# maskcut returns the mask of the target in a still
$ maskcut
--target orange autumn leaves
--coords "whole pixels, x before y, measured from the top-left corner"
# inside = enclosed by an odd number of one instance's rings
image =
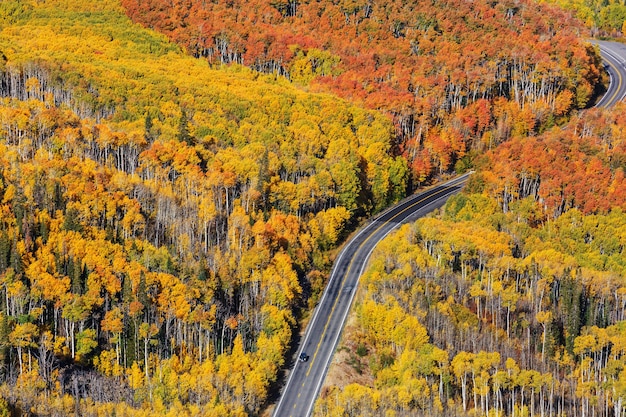
[[[498,196],[505,211],[509,201],[531,197],[538,201],[547,217],[558,216],[571,208],[576,208],[585,214],[604,213],[615,207],[626,208],[625,177],[626,143],[622,128],[624,121],[620,110],[624,105],[618,105],[614,111],[593,110],[573,119],[566,129],[554,129],[540,136],[511,140],[488,154],[489,168],[479,175],[486,180],[490,194]]]
[[[567,14],[552,7],[528,2],[387,2],[355,1],[325,2],[223,2],[173,2],[124,0],[123,4],[132,20],[164,33],[195,56],[206,58],[212,64],[240,63],[261,72],[287,76],[296,84],[309,84],[312,89],[331,92],[350,100],[387,113],[394,122],[398,138],[396,151],[404,156],[412,169],[413,181],[418,184],[450,169],[469,152],[492,147],[513,136],[537,133],[568,116],[572,110],[587,106],[600,76],[600,62],[592,50],[576,39],[581,28]]]

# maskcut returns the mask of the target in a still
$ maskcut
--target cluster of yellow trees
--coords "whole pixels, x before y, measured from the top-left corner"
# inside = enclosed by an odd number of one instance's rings
[[[580,20],[591,29],[594,36],[623,36],[626,32],[626,6],[623,2],[614,0],[606,0],[602,1],[592,0],[548,0],[548,2],[553,3],[564,9],[572,11],[576,16]]]
[[[484,218],[484,209],[493,207],[482,195],[458,197],[451,206],[461,203],[465,207],[458,213],[445,212],[442,218],[431,218],[403,228],[380,245],[362,282],[362,290],[356,310],[357,327],[344,344],[355,348],[352,353],[356,371],[371,375],[372,385],[351,384],[346,387],[331,387],[317,404],[316,415],[444,415],[469,413],[479,415],[589,415],[618,416],[624,413],[626,370],[624,314],[626,288],[622,279],[626,274],[624,255],[626,216],[619,208],[607,214],[584,216],[572,209],[556,221],[536,229],[520,226],[521,213],[516,211],[504,217],[495,212]],[[524,233],[521,249],[513,242]],[[471,213],[472,221],[461,220]]]

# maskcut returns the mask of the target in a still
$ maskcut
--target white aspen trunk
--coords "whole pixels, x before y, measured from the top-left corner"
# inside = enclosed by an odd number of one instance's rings
[[[70,338],[71,352],[72,358],[75,358],[75,341],[74,332],[75,324],[74,322],[70,322],[69,328]]]
[[[22,348],[18,346],[17,348],[18,354],[18,358],[20,371],[20,375],[22,375],[23,371],[23,367],[22,352]]]

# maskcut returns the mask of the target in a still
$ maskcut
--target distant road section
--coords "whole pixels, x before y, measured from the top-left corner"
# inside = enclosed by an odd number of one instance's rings
[[[365,268],[370,255],[379,241],[403,223],[413,221],[442,206],[450,196],[460,191],[468,179],[469,173],[428,190],[412,196],[384,212],[364,227],[347,243],[335,262],[327,287],[320,302],[317,307],[307,328],[297,356],[305,352],[309,359],[305,361],[298,360],[291,371],[278,403],[273,413],[273,417],[306,417],[311,414],[319,391],[325,377],[356,291],[359,278]]]
[[[602,57],[607,71],[610,77],[610,82],[606,93],[598,102],[595,107],[604,107],[606,108],[614,106],[617,102],[622,101],[626,96],[626,45],[615,42],[591,40],[591,43],[599,46]]]

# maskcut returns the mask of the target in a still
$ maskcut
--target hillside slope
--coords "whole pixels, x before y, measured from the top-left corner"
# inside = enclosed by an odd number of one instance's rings
[[[216,70],[186,54],[159,35],[131,23],[115,1],[91,3],[58,0],[42,2],[3,2],[0,43],[0,212],[0,393],[13,411],[43,415],[85,415],[99,412],[143,415],[170,411],[177,415],[238,415],[259,413],[288,351],[299,310],[315,300],[329,265],[328,250],[334,248],[349,222],[404,195],[408,171],[404,160],[390,156],[393,126],[385,117],[325,94],[307,94],[286,82],[238,66]]]
[[[465,153],[490,148],[513,137],[524,137],[547,128],[587,102],[599,78],[597,56],[576,38],[578,27],[556,10],[527,3],[454,2],[437,4],[332,4],[328,2],[252,4],[174,1],[166,4],[121,2],[30,1],[7,0],[0,3],[0,412],[46,415],[259,415],[265,408],[294,339],[301,313],[316,303],[336,247],[360,219],[403,197],[409,187],[466,164]],[[262,52],[235,48],[235,38],[243,44],[253,39],[252,22],[256,25]],[[153,31],[132,23],[125,12],[181,42],[179,47]],[[194,37],[199,26],[205,39]]]
[[[451,198],[440,214],[404,227],[380,243],[361,282],[352,320],[339,349],[342,353],[315,411],[315,416],[386,415],[408,416],[493,415],[619,416],[625,412],[626,352],[625,314],[626,274],[626,148],[624,103],[611,110],[592,109],[574,118],[565,129],[555,128],[537,137],[512,139],[486,155],[467,186],[466,193]]]
[[[403,154],[412,168],[412,182],[419,184],[442,172],[467,165],[466,153],[493,147],[513,136],[538,133],[563,120],[573,110],[587,106],[599,81],[600,59],[583,41],[584,28],[566,13],[556,8],[528,0],[520,1],[376,1],[365,0],[317,1],[202,1],[122,0],[127,12],[133,20],[163,33],[184,47],[192,55],[204,58],[213,65],[237,62],[262,72],[284,75],[297,84],[308,85],[314,90],[331,91],[350,100],[387,113],[394,121],[397,136],[396,151]]]

